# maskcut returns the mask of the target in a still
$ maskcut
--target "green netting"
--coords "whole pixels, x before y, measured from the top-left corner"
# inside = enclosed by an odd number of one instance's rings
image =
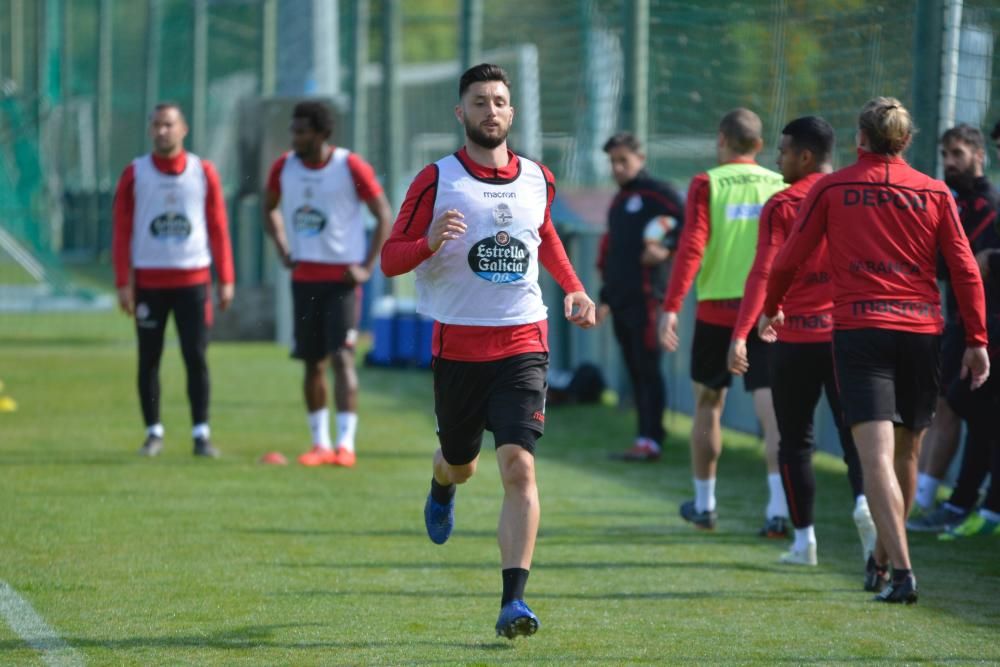
[[[111,193],[122,167],[147,148],[146,126],[149,107],[159,99],[177,100],[187,111],[193,127],[188,145],[217,163],[228,193],[241,189],[237,144],[241,102],[261,96],[265,70],[278,64],[265,62],[266,0],[212,0],[205,4],[204,114],[194,123],[196,97],[196,3],[186,0],[0,0],[0,188],[1,223],[42,257],[109,262]],[[915,82],[918,60],[940,60],[940,54],[916,39],[922,17],[944,3],[922,0],[830,0],[704,1],[649,0],[647,77],[640,82],[648,98],[646,137],[651,170],[684,186],[691,175],[713,164],[716,123],[727,110],[739,105],[752,107],[764,120],[768,147],[761,160],[771,164],[781,125],[800,114],[823,114],[838,131],[840,164],[852,160],[854,124],[858,108],[873,94],[891,94],[914,106],[920,92],[938,87],[933,77]],[[525,79],[538,78],[538,143],[525,142],[516,123],[514,145],[550,165],[563,188],[612,186],[601,144],[613,131],[629,128],[625,68],[633,48],[629,19],[636,5],[629,0],[548,0],[544,2],[483,3],[482,51],[507,66],[515,77],[514,100],[520,112],[530,107]],[[358,118],[343,119],[360,127],[364,154],[384,176],[388,145],[402,151],[400,185],[404,186],[418,167],[459,145],[459,129],[452,115],[461,43],[461,0],[411,0],[396,4],[401,12],[402,126],[387,127],[382,114],[387,105],[378,76],[385,2],[371,0],[368,26],[370,67],[358,75],[367,81],[367,112]],[[977,123],[988,131],[1000,115],[1000,7],[992,0],[968,0],[963,3],[959,83],[954,118]],[[342,90],[347,90],[355,1],[339,0],[339,28]],[[296,0],[280,0],[283,11],[297,6]],[[921,127],[923,133],[936,136],[938,127]],[[256,231],[256,219],[239,227]]]

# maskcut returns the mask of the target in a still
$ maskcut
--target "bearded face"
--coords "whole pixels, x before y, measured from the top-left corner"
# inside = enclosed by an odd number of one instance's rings
[[[504,83],[499,81],[486,81],[471,84],[463,96],[460,112],[460,117],[465,128],[466,137],[470,142],[487,149],[494,149],[504,144],[508,136],[513,117],[514,111],[510,104],[509,91]]]

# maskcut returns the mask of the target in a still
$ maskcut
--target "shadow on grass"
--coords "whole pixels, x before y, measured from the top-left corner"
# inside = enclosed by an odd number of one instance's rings
[[[77,649],[105,649],[115,651],[154,648],[198,648],[228,650],[242,650],[260,648],[291,650],[339,649],[344,650],[403,649],[416,645],[471,650],[504,651],[514,649],[514,644],[506,640],[471,642],[453,642],[434,640],[421,640],[409,637],[396,641],[283,641],[274,639],[276,631],[288,628],[298,630],[308,626],[324,627],[319,623],[252,626],[202,635],[158,636],[142,636],[123,638],[63,637],[64,642]],[[25,650],[25,643],[19,640],[1,640],[0,653]],[[331,628],[331,633],[335,633],[336,628]]]
[[[804,569],[790,571],[781,569],[777,566],[771,567],[742,562],[722,561],[700,561],[680,562],[667,560],[652,562],[632,562],[624,561],[552,562],[536,559],[533,566],[545,570],[586,570],[609,570],[618,571],[631,569],[668,571],[678,569],[731,571],[736,572],[777,573],[806,576],[812,574]],[[311,562],[291,561],[287,562],[260,562],[257,566],[296,569],[366,570],[482,570],[495,571],[495,564],[480,562],[453,562],[431,563],[424,561],[377,561],[355,562],[332,561],[328,562]]]
[[[779,601],[788,603],[798,601],[803,594],[815,594],[815,589],[802,589],[769,591],[742,589],[721,591],[716,589],[676,591],[617,591],[589,593],[585,592],[570,592],[548,593],[536,590],[531,593],[530,599],[597,601],[689,600],[734,600],[768,602]],[[496,599],[496,591],[478,592],[463,590],[444,590],[438,589],[423,591],[392,590],[388,591],[324,589],[286,591],[270,594],[275,597],[332,598],[374,598],[459,599]]]
[[[285,528],[238,529],[234,531],[247,534],[274,535],[303,536],[339,536],[362,537],[397,537],[410,538],[419,537],[426,541],[426,535],[422,526],[415,526],[413,530],[394,529],[378,529],[366,530],[340,529],[334,528],[321,530]],[[495,538],[496,534],[495,530],[462,530],[461,534],[466,537],[479,538]]]
[[[619,443],[633,428],[634,414],[602,405],[559,406],[549,410],[546,434],[538,446],[543,516],[586,525],[561,527],[547,523],[539,533],[540,554],[552,546],[629,545],[668,546],[672,545],[725,544],[735,550],[773,546],[775,561],[784,541],[763,541],[755,535],[764,518],[767,489],[762,445],[754,445],[756,437],[727,432],[718,474],[719,525],[713,534],[693,530],[677,516],[678,505],[692,496],[688,447],[688,420],[672,415],[670,433],[661,461],[649,465],[611,461],[608,443]],[[969,622],[1000,609],[1000,595],[992,595],[976,582],[999,574],[989,541],[974,540],[948,545],[937,542],[932,536],[910,535],[916,568],[929,602],[945,612],[963,616]],[[843,465],[823,455],[815,469],[817,493],[815,515],[821,569],[844,578],[839,590],[861,593],[863,566],[860,544],[851,516],[854,504]],[[426,413],[431,379],[428,374],[380,369],[376,372],[366,371],[363,382],[374,391],[386,391],[387,404]],[[546,460],[579,469],[595,480],[582,499],[563,497],[572,503],[547,514],[545,472]],[[775,564],[758,570],[787,577],[803,574]],[[966,603],[970,595],[984,606],[973,614]],[[601,479],[608,481],[608,493],[601,494]],[[483,455],[488,457],[491,448],[484,444]],[[550,567],[539,559],[536,567]],[[480,531],[478,535],[491,536],[492,532]],[[666,563],[664,568],[685,566]]]

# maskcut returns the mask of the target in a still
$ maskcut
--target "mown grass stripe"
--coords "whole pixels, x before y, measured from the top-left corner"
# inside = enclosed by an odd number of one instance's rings
[[[4,581],[0,581],[0,612],[13,632],[32,648],[40,652],[43,661],[52,667],[73,667],[85,664],[80,654],[63,640],[44,620],[25,599],[20,596],[14,588]]]

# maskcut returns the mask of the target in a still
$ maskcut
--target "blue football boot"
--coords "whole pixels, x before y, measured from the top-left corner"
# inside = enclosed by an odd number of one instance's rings
[[[537,617],[530,609],[523,600],[512,600],[502,607],[496,625],[497,636],[503,636],[509,639],[513,639],[517,636],[531,636],[538,630],[540,623]]]
[[[424,515],[426,528],[429,538],[436,544],[444,544],[450,536],[454,525],[454,509],[455,503],[453,495],[449,503],[445,504],[437,503],[429,493],[424,508]]]

